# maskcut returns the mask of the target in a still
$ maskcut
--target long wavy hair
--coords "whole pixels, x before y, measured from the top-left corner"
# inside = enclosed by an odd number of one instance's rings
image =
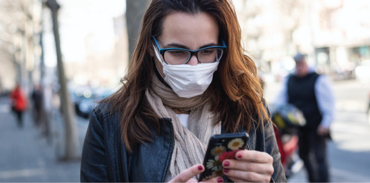
[[[119,111],[122,137],[128,151],[131,151],[134,146],[141,143],[150,142],[153,134],[150,129],[154,128],[157,133],[160,133],[160,126],[159,117],[150,106],[145,95],[145,91],[151,84],[151,78],[154,74],[155,70],[155,65],[150,53],[153,48],[152,36],[158,37],[162,32],[164,18],[172,13],[181,12],[192,14],[203,12],[208,14],[214,18],[218,22],[220,40],[224,40],[227,46],[227,50],[224,54],[217,71],[214,74],[213,81],[205,93],[212,98],[212,112],[217,116],[215,124],[222,121],[222,125],[226,132],[232,133],[237,131],[238,127],[250,130],[252,122],[256,122],[260,125],[267,117],[267,111],[264,106],[263,101],[263,92],[257,74],[257,69],[253,60],[244,54],[241,42],[241,31],[234,8],[230,0],[152,0],[144,16],[142,24],[142,28],[137,45],[130,62],[128,73],[122,80],[123,86],[115,93],[101,102],[109,104],[111,111]]]

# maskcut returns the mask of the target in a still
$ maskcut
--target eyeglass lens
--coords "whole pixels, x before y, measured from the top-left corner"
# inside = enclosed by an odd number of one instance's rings
[[[190,58],[191,57],[191,53],[189,51],[181,50],[167,50],[164,54],[164,58],[167,63],[171,65],[178,65],[186,63]],[[219,61],[221,59],[223,52],[223,50],[219,48],[209,48],[207,49],[199,50],[198,55],[199,62],[204,63],[211,63]]]

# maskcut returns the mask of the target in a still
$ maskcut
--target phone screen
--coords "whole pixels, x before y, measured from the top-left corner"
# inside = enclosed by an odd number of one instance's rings
[[[227,134],[215,135],[211,137],[209,142],[203,163],[205,170],[199,177],[199,181],[211,179],[211,178],[223,175],[223,171],[222,164],[223,160],[228,159],[235,159],[235,153],[239,150],[246,149],[248,140],[249,137],[247,133],[229,133]]]

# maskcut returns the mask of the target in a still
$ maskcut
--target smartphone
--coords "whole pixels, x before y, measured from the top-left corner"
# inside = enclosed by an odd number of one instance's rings
[[[204,172],[201,173],[198,180],[201,181],[208,180],[214,177],[221,176],[223,175],[223,171],[222,164],[223,160],[228,159],[235,159],[235,153],[239,150],[246,149],[249,136],[247,133],[226,133],[228,134],[213,135],[210,139],[205,156],[203,163],[203,165],[205,168]]]

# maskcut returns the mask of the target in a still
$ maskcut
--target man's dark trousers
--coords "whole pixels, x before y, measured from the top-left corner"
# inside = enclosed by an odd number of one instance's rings
[[[318,135],[316,130],[300,130],[299,139],[299,154],[301,158],[304,162],[308,175],[309,181],[312,182],[329,182],[328,162],[326,155],[327,154],[326,149],[326,138]]]
[[[314,73],[310,73],[303,77],[298,77],[294,75],[290,76],[287,84],[288,94],[288,103],[292,104],[301,110],[306,120],[306,126],[300,129],[299,140],[299,153],[301,158],[304,162],[305,166],[307,170],[308,176],[310,182],[329,182],[329,175],[327,158],[326,153],[326,137],[322,137],[317,134],[317,129],[321,122],[322,118],[318,105],[315,90],[315,84],[319,76],[317,73],[313,72]]]

